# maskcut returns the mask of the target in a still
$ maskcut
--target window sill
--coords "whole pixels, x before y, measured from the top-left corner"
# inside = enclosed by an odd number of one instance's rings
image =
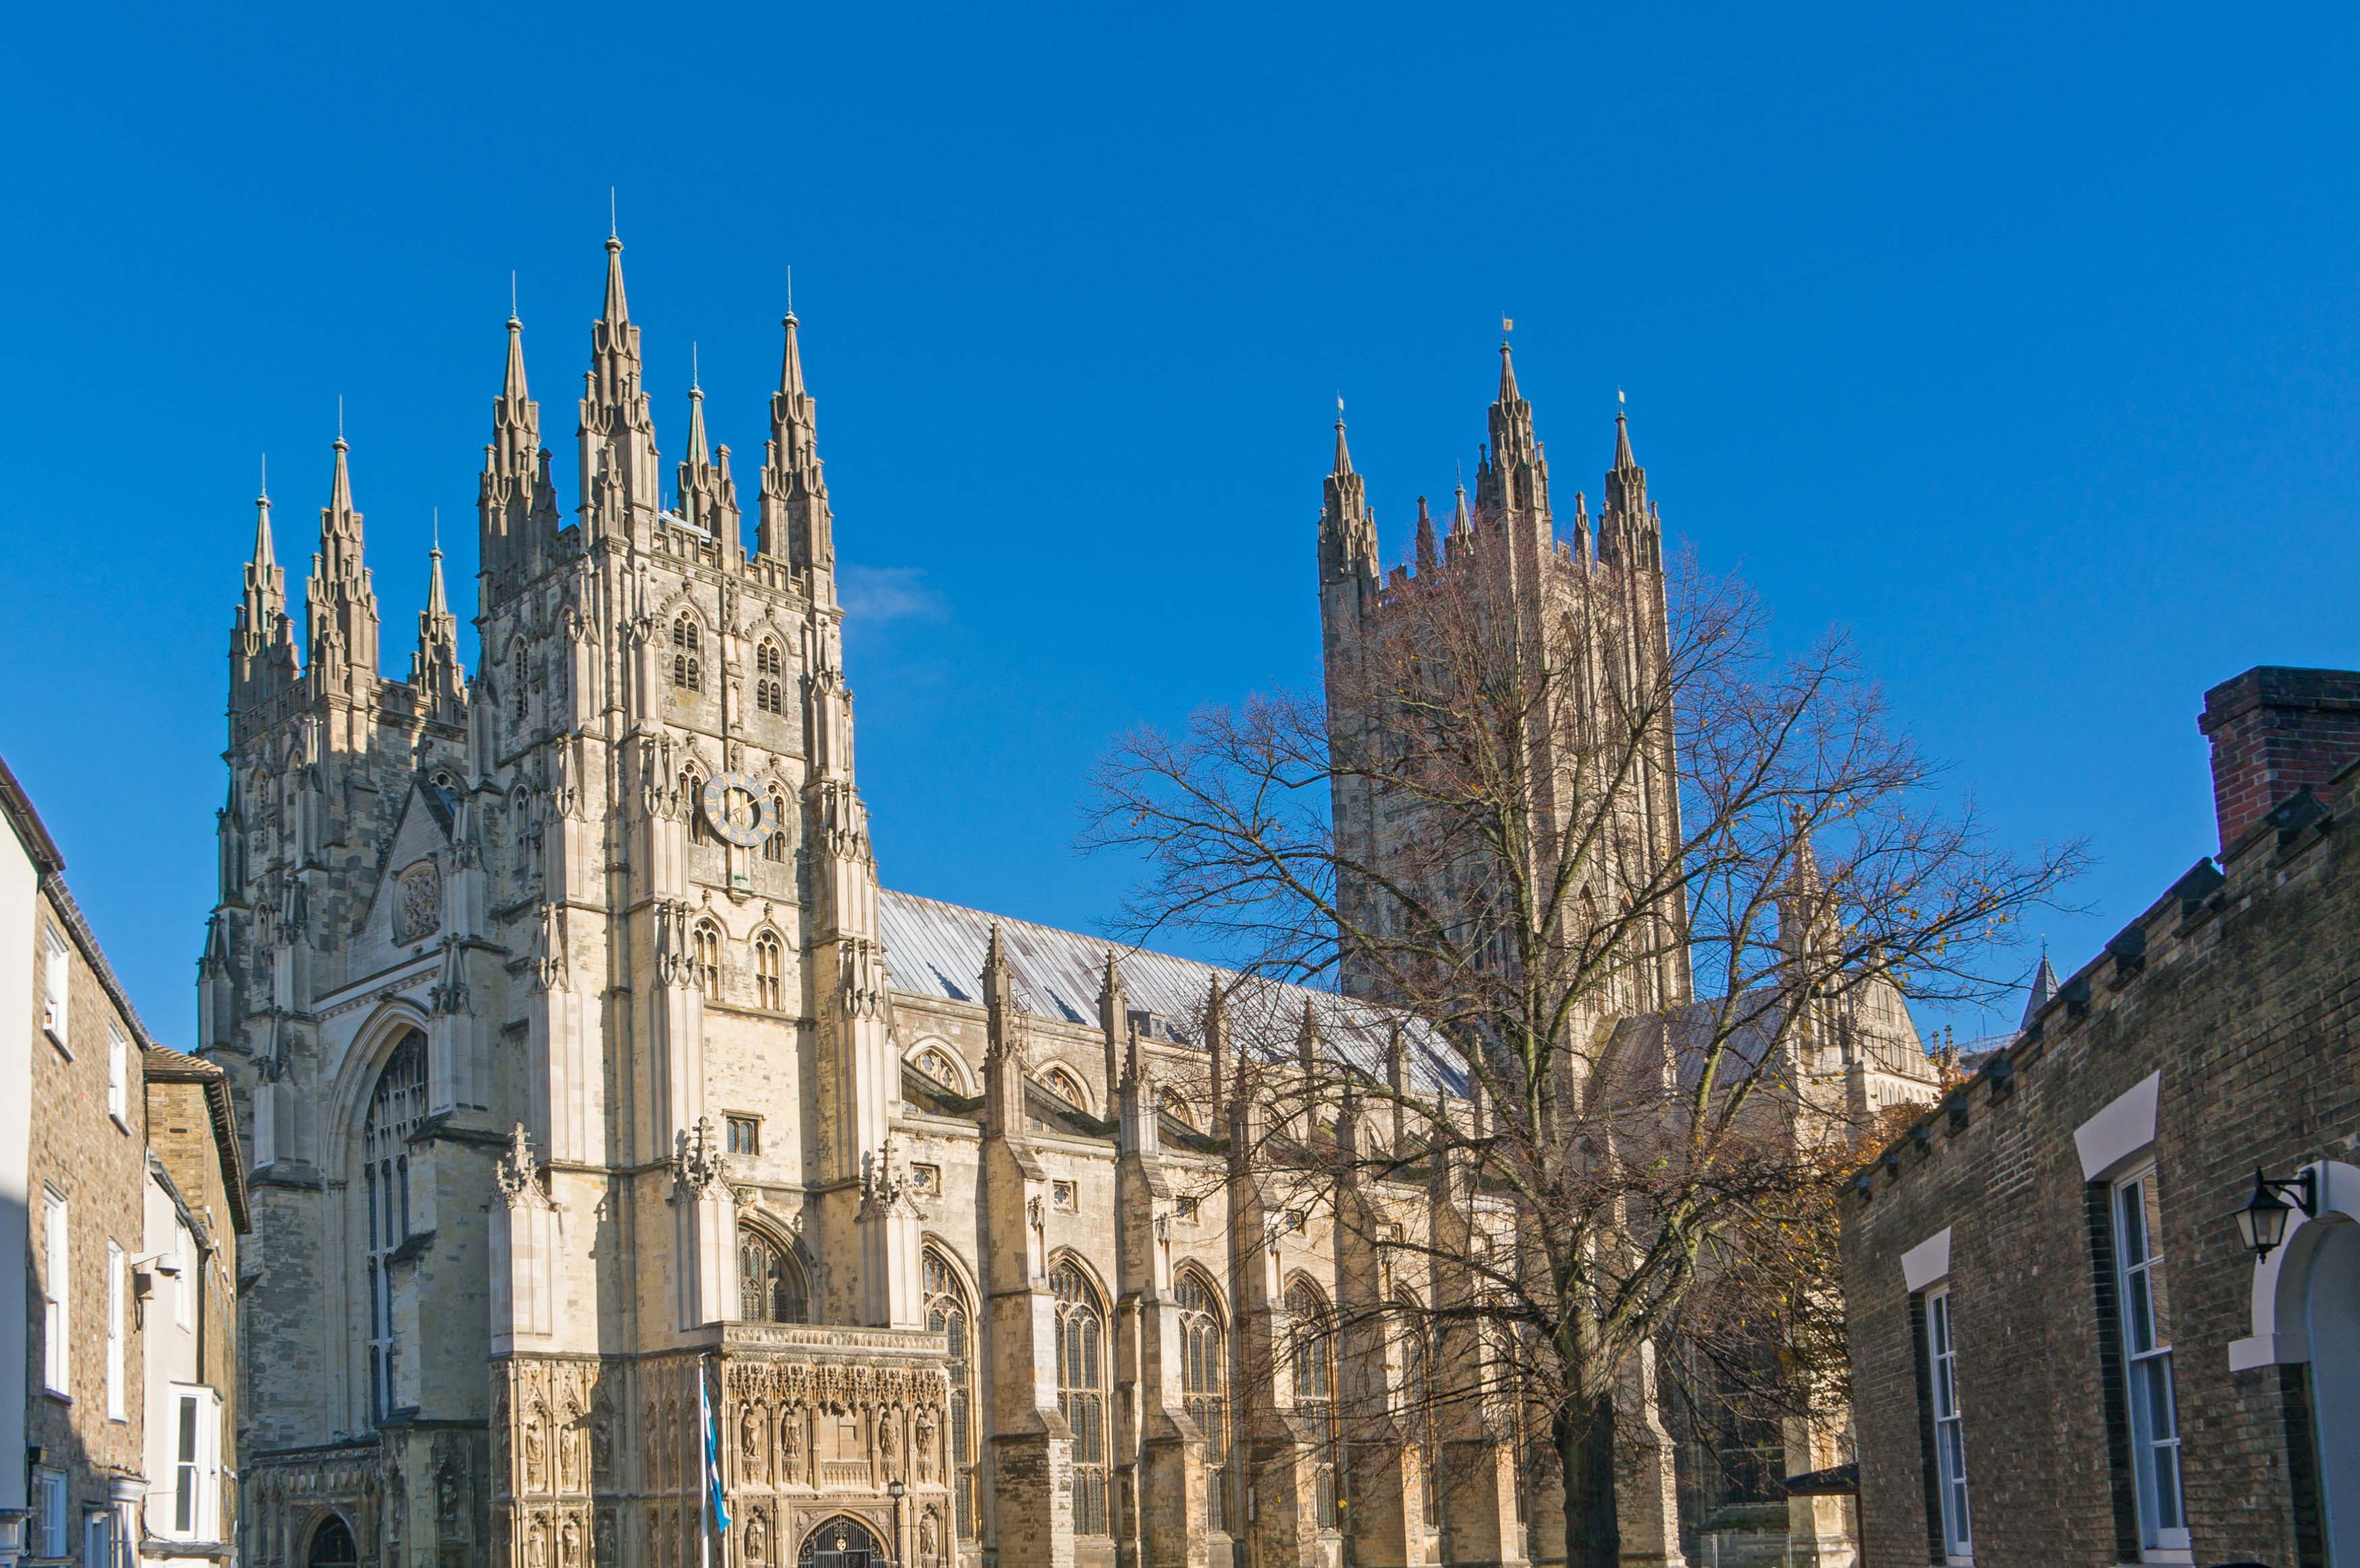
[[[53,1403],[71,1407],[74,1402],[74,1398],[69,1391],[52,1388],[43,1388],[42,1392],[43,1396]]]
[[[75,1060],[74,1053],[62,1035],[45,1026],[43,1031],[46,1037],[66,1061],[71,1062]]]
[[[109,1116],[120,1131],[128,1136],[133,1130],[124,1115],[110,1111]]]

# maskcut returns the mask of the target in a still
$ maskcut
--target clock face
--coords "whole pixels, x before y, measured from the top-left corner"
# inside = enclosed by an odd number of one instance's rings
[[[752,776],[740,771],[718,774],[703,788],[701,803],[704,813],[716,833],[727,842],[744,847],[758,847],[778,828],[773,800]]]

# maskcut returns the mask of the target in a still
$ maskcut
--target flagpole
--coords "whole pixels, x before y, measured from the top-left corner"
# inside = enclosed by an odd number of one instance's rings
[[[701,1353],[696,1368],[699,1385],[700,1443],[705,1446],[704,1484],[699,1490],[705,1494],[700,1499],[699,1516],[700,1558],[702,1568],[711,1568],[710,1510],[711,1490],[712,1422],[709,1400],[706,1357]]]

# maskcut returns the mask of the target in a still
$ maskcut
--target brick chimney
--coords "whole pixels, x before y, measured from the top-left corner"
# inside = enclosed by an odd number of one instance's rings
[[[2226,850],[2271,810],[2307,786],[2322,794],[2328,779],[2360,755],[2360,671],[2257,666],[2207,691],[2199,726],[2212,742],[2214,790],[2222,849]]]

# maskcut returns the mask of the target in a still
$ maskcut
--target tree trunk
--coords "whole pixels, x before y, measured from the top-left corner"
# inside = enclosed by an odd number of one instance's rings
[[[1563,1483],[1568,1568],[1619,1568],[1620,1539],[1615,1512],[1613,1408],[1612,1385],[1595,1341],[1594,1325],[1584,1320],[1560,1341],[1568,1392],[1555,1412],[1552,1435]]]

